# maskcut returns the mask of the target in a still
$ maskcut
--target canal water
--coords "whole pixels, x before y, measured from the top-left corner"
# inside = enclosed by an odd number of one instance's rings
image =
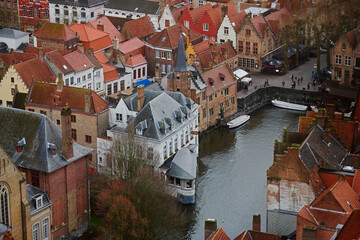
[[[297,131],[300,113],[293,111],[276,108],[272,106],[266,106],[249,115],[251,120],[243,126],[233,130],[221,128],[212,131],[202,137],[200,144],[200,156],[199,171],[196,188],[196,204],[187,208],[187,212],[194,221],[188,233],[188,239],[199,240],[204,239],[204,221],[208,218],[217,219],[218,227],[222,227],[232,240],[243,231],[252,227],[252,216],[257,213],[261,214],[262,231],[265,231],[266,211],[266,171],[271,165],[273,161],[273,149],[275,137],[281,140],[284,127],[291,131]]]

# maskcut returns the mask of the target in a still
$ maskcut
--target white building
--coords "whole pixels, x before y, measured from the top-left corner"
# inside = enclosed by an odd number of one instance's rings
[[[137,81],[143,80],[147,78],[147,62],[144,57],[140,54],[138,54],[134,56],[130,55],[125,64],[125,71],[131,73],[132,73],[132,82],[133,86]]]
[[[86,23],[97,19],[98,15],[103,14],[103,11],[106,0],[65,0],[67,1],[61,0],[49,0],[50,16],[50,22],[55,23],[63,23],[69,25],[72,23]]]
[[[104,79],[106,94],[107,96],[128,89],[132,87],[132,74],[127,72],[126,72],[124,68],[118,68],[108,65],[104,67]],[[112,68],[112,71],[108,71],[109,68]]]
[[[159,20],[159,30],[161,31],[168,27],[172,26],[176,24],[176,22],[174,18],[172,13],[171,12],[170,8],[167,4],[164,8],[163,12]]]
[[[12,29],[5,28],[0,30],[0,42],[2,42],[6,43],[9,49],[11,49],[15,50],[23,43],[29,43],[29,35],[30,33],[20,31]]]
[[[160,2],[155,1],[139,0],[109,0],[104,9],[105,16],[117,17],[118,18],[137,19],[147,15],[153,25],[154,29],[157,29],[159,25],[159,18]]]

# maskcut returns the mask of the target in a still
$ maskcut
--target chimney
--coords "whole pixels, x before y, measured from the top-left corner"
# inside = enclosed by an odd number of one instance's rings
[[[324,129],[325,129],[327,118],[325,115],[325,109],[323,108],[319,108],[318,110],[318,114],[316,118],[316,123],[322,127]]]
[[[253,217],[253,221],[252,230],[254,231],[261,232],[261,215],[259,214],[254,214]]]
[[[352,146],[351,153],[354,153],[357,147],[359,142],[358,139],[358,135],[359,123],[360,122],[356,121],[354,123],[354,128],[353,137]]]
[[[211,45],[209,47],[211,52],[214,52],[215,50],[215,44],[213,43],[208,44]]]
[[[97,29],[101,31],[104,31],[104,25],[101,24],[101,22],[100,20],[97,26]]]
[[[40,47],[38,49],[38,55],[39,57],[43,57],[44,55],[43,49],[44,48]]]
[[[222,19],[221,17],[222,21],[224,18],[228,13],[228,7],[225,5],[224,4],[221,8],[221,15]]]
[[[64,84],[63,77],[62,73],[59,73],[58,76],[57,87],[57,91],[61,92],[63,88]]]
[[[71,109],[67,106],[61,110],[61,118],[62,138],[62,146],[63,144],[62,150],[62,154],[64,158],[68,160],[74,156],[73,151],[72,129],[71,126]]]
[[[206,219],[205,221],[205,225],[204,238],[205,240],[208,239],[211,234],[217,230],[217,223],[216,219]]]
[[[195,102],[196,102],[196,89],[191,89],[190,92],[191,90],[190,94],[190,98]]]
[[[84,52],[84,44],[82,43],[77,43],[77,49],[81,51],[83,54]]]
[[[144,87],[145,86],[141,85],[137,87],[137,110],[140,111],[141,111],[142,108],[144,103],[145,98],[144,93]]]
[[[303,227],[302,236],[302,240],[317,240],[318,238],[317,233],[317,229],[314,227],[305,226]]]
[[[113,40],[113,48],[114,50],[118,50],[119,48],[119,39],[116,38],[116,36]]]
[[[326,144],[329,144],[330,142],[330,129],[328,128],[326,128],[324,132],[323,139]]]
[[[335,105],[333,104],[327,104],[326,107],[327,117],[328,115],[328,120],[334,120],[335,116]]]
[[[155,67],[155,79],[161,86],[161,68],[159,67]]]
[[[92,109],[91,106],[91,90],[85,90],[85,97],[84,95],[85,99],[85,112],[90,113]]]
[[[92,55],[94,55],[94,49],[92,48],[88,48],[87,50],[87,54],[88,53]]]

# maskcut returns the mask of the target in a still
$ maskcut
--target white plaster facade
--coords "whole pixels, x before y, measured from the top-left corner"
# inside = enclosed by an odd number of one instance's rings
[[[217,36],[218,42],[223,43],[229,40],[230,40],[234,49],[238,49],[236,47],[236,32],[228,16],[229,15],[226,15],[223,20],[218,30]]]
[[[161,31],[168,27],[170,27],[176,24],[175,20],[168,5],[166,5],[162,14],[159,21],[159,30]]]
[[[50,22],[55,23],[64,23],[69,25],[72,23],[85,23],[96,20],[98,15],[103,14],[104,9],[104,5],[103,4],[92,7],[81,7],[59,4],[49,3],[50,13]]]
[[[137,12],[121,10],[118,9],[104,8],[104,15],[107,16],[120,18],[137,19],[142,17],[146,15],[146,13]],[[147,16],[152,24],[154,29],[158,29],[159,23],[159,14],[147,14]]]
[[[106,95],[110,95],[116,92],[118,92],[132,87],[132,74],[128,73],[123,74],[120,78],[107,82],[103,83],[105,84],[105,87]]]
[[[6,43],[9,49],[11,49],[15,50],[23,43],[29,43],[29,34],[31,33],[26,33],[24,32],[23,34],[19,34],[19,36],[14,38],[0,35],[0,42],[2,42]],[[21,31],[13,30],[14,31],[20,32]]]
[[[143,63],[138,65],[133,66],[125,65],[125,71],[129,73],[132,73],[132,86],[138,81],[143,80],[147,78],[147,63]]]

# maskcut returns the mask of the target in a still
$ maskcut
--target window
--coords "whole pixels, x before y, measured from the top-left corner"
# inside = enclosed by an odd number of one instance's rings
[[[0,186],[0,200],[1,204],[0,215],[0,222],[8,226],[10,225],[9,200],[9,193],[7,188],[6,185],[2,184]]]
[[[71,115],[71,121],[72,123],[76,123],[76,115]]]
[[[225,96],[229,95],[229,88],[226,88],[225,91]]]
[[[27,16],[27,7],[25,6],[23,6],[23,16]]]
[[[133,70],[133,79],[136,79],[137,73],[136,75],[136,70]]]
[[[169,74],[172,70],[172,68],[171,64],[168,64],[167,67],[167,71]]]
[[[350,66],[351,64],[351,57],[349,57],[345,56],[345,66]]]
[[[107,87],[107,95],[113,94],[112,93],[112,84],[109,84]]]
[[[169,145],[170,156],[173,152],[173,145],[172,140],[170,140]]]
[[[251,30],[250,29],[246,29],[246,34],[245,32],[246,36],[251,36]]]
[[[81,16],[82,18],[86,18],[86,13],[85,12],[81,12]]]
[[[212,95],[209,96],[209,100],[211,103],[212,99]]]
[[[246,42],[246,54],[250,54],[250,42]]]
[[[209,111],[209,115],[212,116],[213,116],[213,108],[210,108]]]
[[[36,209],[38,209],[42,207],[43,205],[43,201],[42,196],[37,197],[35,199],[36,205]]]
[[[167,158],[167,147],[166,142],[163,148],[163,152],[164,158]]]
[[[33,7],[30,7],[29,10],[29,16],[32,17],[33,17]]]
[[[211,40],[215,41],[215,37],[211,37]]]
[[[47,18],[48,20],[49,16],[49,9],[45,9],[45,18]]]
[[[94,16],[94,12],[91,12],[91,18],[95,17]]]
[[[345,69],[345,74],[344,75],[345,81],[349,81],[350,77],[350,72],[346,70]]]
[[[114,93],[117,93],[118,91],[118,82],[115,82],[114,85]]]
[[[203,108],[203,118],[206,118],[206,108]]]
[[[254,59],[251,59],[251,68],[254,68],[255,66],[254,61],[255,63]]]
[[[46,111],[44,110],[40,110],[40,113],[44,115],[46,115]]]
[[[158,50],[155,50],[155,57],[158,58],[160,57],[160,54]]]
[[[81,78],[79,76],[77,79],[77,80],[78,85],[81,81]]]
[[[60,14],[60,11],[57,7],[55,10],[55,14]]]
[[[345,51],[346,49],[346,44],[342,44],[342,50]]]
[[[341,65],[341,55],[336,55],[335,60],[335,64]]]
[[[235,102],[235,97],[233,95],[231,98],[231,102],[234,106]]]
[[[70,84],[73,85],[74,85],[74,77],[71,77],[70,80]]]
[[[250,59],[246,59],[247,63],[247,67],[250,67]]]
[[[140,79],[141,75],[141,69],[139,67],[137,71],[138,71],[138,76]]]
[[[243,41],[239,41],[239,42],[238,46],[239,44],[238,48],[238,52],[241,53],[243,52]]]
[[[38,188],[40,187],[40,183],[39,178],[40,180],[39,172],[32,170],[31,173],[31,185],[32,185]]]
[[[200,0],[199,2],[199,6],[203,6],[203,0]]]
[[[77,136],[76,129],[72,129],[72,140],[73,138],[76,142],[77,139]]]
[[[176,186],[181,186],[181,183],[179,178],[176,178],[176,184],[175,182]]]
[[[335,79],[337,80],[341,80],[341,70],[335,70]]]
[[[86,81],[86,76],[84,76],[86,75],[82,76],[82,80],[83,82]]]
[[[224,35],[228,35],[229,33],[229,28],[228,27],[224,27]]]
[[[203,31],[208,31],[209,29],[208,28],[208,24],[204,23],[203,26]]]
[[[169,27],[170,25],[170,21],[169,20],[165,20],[165,27]]]
[[[257,55],[258,53],[258,43],[253,43],[253,54]]]
[[[86,143],[91,143],[92,141],[91,140],[91,136],[87,135],[85,135],[85,139]]]
[[[174,184],[175,182],[175,181],[174,177],[169,176],[169,182],[170,184]]]
[[[122,121],[122,114],[116,113],[116,121]]]
[[[166,52],[162,51],[161,52],[161,58],[164,59],[166,58]]]
[[[49,218],[45,218],[42,222],[42,239],[44,240],[48,240],[49,238]]]
[[[184,21],[184,26],[187,28],[189,28],[189,21]]]
[[[91,73],[89,73],[88,76],[88,80],[91,79]]]
[[[145,69],[145,67],[142,68],[142,73],[143,77],[146,76]]]
[[[162,73],[166,73],[166,65],[164,64],[161,65],[162,69]]]
[[[32,240],[40,240],[39,229],[39,223],[37,223],[33,225],[32,230]]]
[[[182,131],[181,138],[181,146],[185,145],[184,144],[184,133]]]
[[[58,118],[57,121],[57,125],[60,125],[61,122]]]
[[[186,180],[186,188],[192,188],[192,180],[188,180],[187,182]]]
[[[176,152],[178,149],[178,137],[176,136],[174,140],[174,146]]]
[[[167,59],[170,60],[172,59],[171,52],[167,52]]]
[[[77,13],[76,9],[74,10],[73,8],[73,17],[77,17]]]
[[[13,88],[11,88],[11,95],[14,95],[15,93],[15,89]]]

